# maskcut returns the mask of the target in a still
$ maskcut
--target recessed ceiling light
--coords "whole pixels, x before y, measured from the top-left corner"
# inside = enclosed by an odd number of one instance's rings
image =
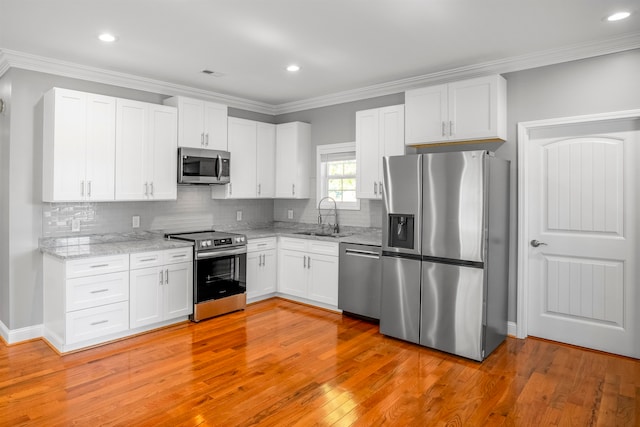
[[[100,40],[104,42],[108,42],[108,43],[116,41],[116,37],[114,35],[107,33],[103,33],[98,36],[99,40]]]
[[[293,65],[289,65],[286,69],[290,72],[296,72],[300,70],[300,67],[298,65],[292,64]]]
[[[632,14],[629,12],[624,11],[622,12],[618,12],[611,15],[607,17],[607,21],[617,21],[622,20],[627,18]]]

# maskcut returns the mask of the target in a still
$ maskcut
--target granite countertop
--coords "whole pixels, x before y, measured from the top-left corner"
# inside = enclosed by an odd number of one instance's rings
[[[286,223],[278,223],[271,227],[264,227],[234,230],[234,232],[245,234],[249,240],[261,238],[282,236],[307,239],[349,243],[378,246],[381,246],[382,238],[382,230],[377,228],[355,227],[342,227],[336,237],[327,236],[299,234],[300,232],[311,231],[320,231],[318,227],[302,223]]]
[[[192,243],[183,241],[165,239],[163,233],[153,232],[138,232],[134,233],[118,233],[71,237],[45,238],[40,239],[39,246],[41,252],[65,260],[142,252],[161,250],[192,246]]]
[[[192,243],[178,240],[166,240],[162,232],[145,231],[132,233],[116,233],[82,236],[46,238],[40,238],[39,247],[41,252],[65,260],[152,251],[192,246]],[[342,227],[335,237],[331,236],[307,235],[298,233],[308,231],[320,231],[317,227],[302,223],[276,223],[272,225],[263,225],[255,228],[233,229],[226,229],[226,231],[245,234],[248,240],[261,238],[282,236],[298,238],[379,246],[381,245],[381,229],[360,227]]]

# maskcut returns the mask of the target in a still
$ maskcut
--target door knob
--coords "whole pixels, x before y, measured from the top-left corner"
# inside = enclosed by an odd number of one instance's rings
[[[532,239],[530,243],[532,247],[546,246],[547,244],[534,239],[533,241]]]

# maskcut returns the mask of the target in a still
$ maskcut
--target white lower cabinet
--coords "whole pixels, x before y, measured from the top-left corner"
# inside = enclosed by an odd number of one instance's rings
[[[339,246],[337,242],[281,237],[278,246],[278,291],[283,297],[291,296],[306,302],[328,308],[337,309],[338,287],[338,262]]]
[[[43,336],[53,346],[62,353],[92,346],[171,323],[170,320],[191,314],[193,309],[193,292],[192,247],[184,247],[146,253],[122,254],[73,260],[65,260],[49,255],[44,255],[43,262],[44,307]]]
[[[191,314],[193,310],[193,264],[191,260],[191,248],[181,248],[181,249],[132,254],[130,277],[130,325],[132,329]]]
[[[273,295],[277,290],[277,260],[276,251],[277,241],[275,237],[249,240],[247,246],[247,274],[246,278],[247,298],[248,302],[255,302]]]

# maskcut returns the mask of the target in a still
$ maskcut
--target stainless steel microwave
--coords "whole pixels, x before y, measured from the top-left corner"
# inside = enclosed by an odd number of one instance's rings
[[[230,153],[226,151],[207,149],[202,149],[183,147],[178,147],[178,184],[201,184],[205,185],[216,184],[226,184],[230,182]]]

